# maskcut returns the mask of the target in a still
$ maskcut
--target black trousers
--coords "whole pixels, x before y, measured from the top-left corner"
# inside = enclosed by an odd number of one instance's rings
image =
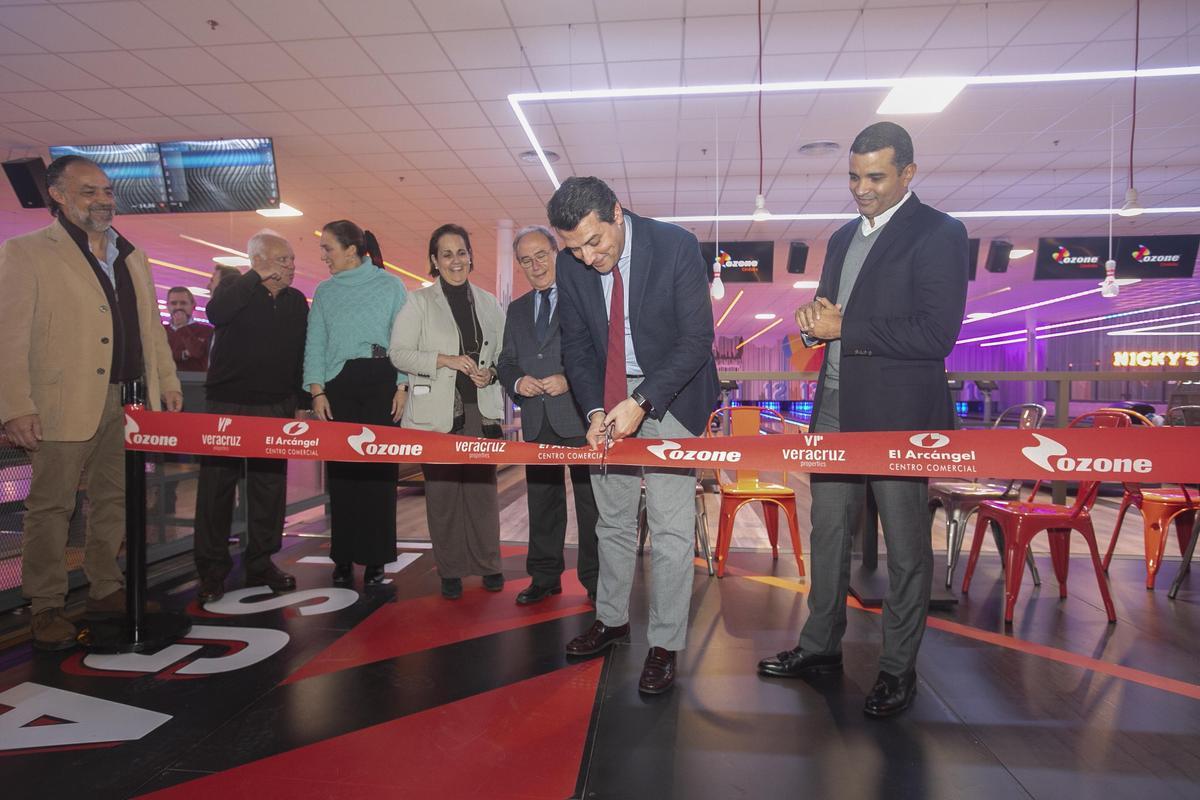
[[[326,462],[331,514],[331,538],[330,559],[339,564],[383,565],[396,560],[396,491],[399,469],[396,463],[368,463]],[[375,426],[392,426],[391,403],[396,390],[396,372],[388,359],[363,359],[348,360],[338,375],[324,386],[334,421],[363,423]]]
[[[204,456],[199,470],[194,535],[194,560],[200,576],[211,575],[222,578],[230,572],[232,565],[228,544],[231,528],[236,486],[244,471],[247,479],[247,536],[243,564],[248,575],[263,572],[270,564],[270,556],[280,551],[286,504],[287,461],[282,459],[244,459]],[[293,418],[296,407],[295,399],[267,405],[252,405],[208,400],[206,407],[207,413],[266,417]]]
[[[577,568],[579,580],[589,592],[595,593],[599,568],[596,528],[598,513],[587,464],[568,467],[558,465],[526,465],[527,498],[529,515],[529,544],[527,556],[527,571],[536,585],[552,585],[558,583],[564,568],[563,554],[567,517],[564,471],[569,468],[574,497],[578,534]],[[580,446],[586,444],[584,437],[560,437],[545,419],[541,430],[533,441],[545,444]]]

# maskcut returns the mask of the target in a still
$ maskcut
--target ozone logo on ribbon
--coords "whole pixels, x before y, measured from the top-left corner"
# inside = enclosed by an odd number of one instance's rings
[[[646,450],[661,460],[668,461],[701,462],[740,462],[742,454],[738,451],[700,450],[685,450],[679,443],[669,440],[664,440],[661,444],[648,446]]]
[[[283,425],[282,432],[289,436],[296,437],[300,436],[308,432],[309,428],[309,423],[302,421],[293,421]]]
[[[347,437],[347,442],[356,453],[364,456],[364,445],[374,442],[377,439],[375,433],[369,428],[365,426],[359,434]]]
[[[133,437],[140,431],[140,428],[134,419],[129,414],[125,414],[125,425],[124,436],[126,444],[131,444],[135,441]]]
[[[928,449],[944,447],[950,443],[949,437],[940,433],[932,432],[916,434],[909,438],[909,442],[915,446]]]
[[[1031,433],[1039,443],[1035,446],[1022,448],[1022,455],[1042,469],[1052,473],[1075,472],[1131,473],[1148,474],[1153,468],[1152,459],[1103,456],[1088,456],[1070,457],[1066,446],[1045,436]]]

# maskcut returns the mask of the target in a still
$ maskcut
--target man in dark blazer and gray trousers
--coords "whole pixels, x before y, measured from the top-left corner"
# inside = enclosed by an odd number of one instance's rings
[[[497,363],[499,381],[520,407],[523,437],[528,442],[577,447],[585,445],[585,425],[564,373],[555,281],[558,245],[552,233],[544,226],[531,226],[518,231],[513,242],[514,256],[533,290],[510,303],[504,331],[503,349]],[[529,536],[527,567],[532,583],[516,596],[518,605],[533,604],[560,592],[567,513],[563,465],[526,465]],[[588,465],[570,466],[578,535],[577,573],[591,600],[595,600],[598,566],[596,528],[597,512]]]
[[[945,376],[945,362],[960,332],[967,290],[968,242],[964,224],[922,203],[907,189],[916,172],[910,135],[895,123],[879,122],[862,131],[851,146],[849,184],[861,217],[843,226],[830,239],[815,301],[797,310],[796,319],[806,343],[827,342],[812,417],[812,432],[953,429],[955,416]],[[889,588],[883,609],[883,645],[878,678],[863,708],[870,717],[886,717],[907,709],[916,693],[915,662],[926,622],[933,564],[926,479],[813,474],[809,615],[796,648],[758,662],[759,674],[776,677],[804,677],[841,670],[852,533],[858,526],[868,482],[879,506],[888,556]]]
[[[548,218],[564,245],[557,267],[564,361],[571,388],[588,421],[587,441],[595,450],[630,436],[663,440],[701,435],[719,394],[713,350],[714,328],[707,269],[694,236],[680,227],[638,216],[622,208],[611,189],[601,179],[572,177],[563,182],[547,205]],[[574,656],[591,655],[628,638],[630,592],[637,559],[636,515],[644,478],[649,531],[653,545],[647,656],[638,685],[641,693],[662,694],[673,686],[677,651],[685,645],[693,573],[695,474],[692,468],[671,468],[664,454],[662,467],[593,469],[592,481],[599,511],[598,534],[600,562],[596,619],[590,629],[567,644],[566,652]]]

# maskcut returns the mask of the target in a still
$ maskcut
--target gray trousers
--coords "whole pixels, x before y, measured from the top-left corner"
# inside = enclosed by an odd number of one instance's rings
[[[648,644],[677,652],[685,646],[694,571],[695,490],[696,480],[693,469],[609,466],[605,476],[598,467],[593,467],[591,477],[599,518],[596,526],[599,554],[599,573],[597,593],[597,619],[607,626],[618,626],[629,622],[629,599],[637,558],[637,514],[643,475],[646,484],[647,518],[652,556],[652,567],[648,635]],[[693,435],[668,412],[662,421],[646,418],[635,436],[652,439],[689,438]],[[640,378],[630,382],[631,391],[640,382]]]
[[[832,654],[838,652],[846,626],[846,601],[850,574],[852,537],[861,522],[868,483],[877,502],[887,550],[889,589],[883,605],[883,642],[880,670],[899,676],[914,669],[928,611],[933,564],[927,479],[920,478],[889,478],[815,474],[811,476],[811,520],[809,616],[800,635],[800,648],[810,654]],[[838,389],[823,389],[820,414],[811,428],[815,432],[839,431]]]

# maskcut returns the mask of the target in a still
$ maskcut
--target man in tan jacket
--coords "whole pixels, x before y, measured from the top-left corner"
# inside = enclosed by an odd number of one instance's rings
[[[58,650],[73,646],[77,629],[63,614],[68,585],[65,553],[68,524],[81,478],[86,487],[90,506],[83,567],[89,584],[88,614],[121,614],[125,607],[123,577],[116,560],[124,538],[124,416],[121,400],[121,385],[144,378],[151,408],[178,411],[183,406],[180,385],[159,314],[147,257],[111,228],[115,207],[112,184],[100,167],[86,158],[68,155],[52,162],[45,175],[55,221],[45,228],[0,244],[0,315],[4,328],[0,341],[0,415],[8,440],[29,451],[33,470],[24,519],[22,593],[31,600],[33,643],[39,649]]]

